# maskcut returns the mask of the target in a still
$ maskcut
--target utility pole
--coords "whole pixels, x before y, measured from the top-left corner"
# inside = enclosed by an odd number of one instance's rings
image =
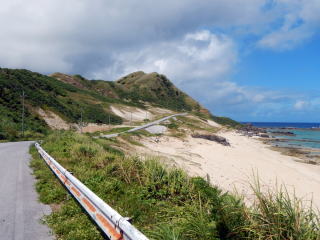
[[[83,110],[81,107],[81,113],[80,126],[80,132],[82,133],[83,117]]]
[[[22,114],[21,119],[22,117],[21,125],[22,137],[24,137],[24,121],[25,109],[25,105],[24,107],[25,103],[25,93],[23,89],[22,91]]]

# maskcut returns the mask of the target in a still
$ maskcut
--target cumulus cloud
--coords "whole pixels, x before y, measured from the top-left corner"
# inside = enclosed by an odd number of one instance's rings
[[[295,102],[296,97],[298,96],[302,98],[304,94],[298,94],[294,92],[285,92],[267,89],[248,87],[250,86],[242,86],[236,83],[228,81],[217,81],[207,85],[198,90],[197,94],[204,103],[212,109],[214,114],[221,115],[225,115],[240,120],[258,119],[261,121],[273,121],[285,116],[283,113],[289,112],[288,111]],[[201,95],[201,89],[215,89],[212,91],[202,91]]]
[[[0,15],[0,22],[1,34],[0,47],[1,52],[0,61],[1,66],[25,67],[44,72],[49,72],[57,70],[70,72],[79,71],[89,74],[110,60],[110,55],[126,52],[127,50],[147,48],[154,44],[179,38],[190,32],[194,32],[200,28],[229,27],[236,25],[250,25],[252,21],[263,21],[260,16],[260,7],[264,1],[256,0],[249,0],[244,3],[240,0],[229,0],[225,1],[215,0],[205,0],[200,2],[195,0],[175,1],[164,0],[158,1],[139,0],[127,1],[112,0],[108,1],[100,0],[72,0],[68,1],[58,0],[49,0],[45,1],[31,0],[27,3],[22,0],[6,0],[1,2]],[[95,61],[95,64],[89,64],[84,68],[83,64],[88,58]]]
[[[316,0],[275,0],[273,5],[269,11],[276,13],[278,17],[273,20],[280,23],[278,27],[269,31],[269,33],[265,34],[258,43],[259,46],[265,48],[269,48],[277,50],[285,50],[290,49],[300,44],[307,39],[319,31],[320,23],[320,1]]]
[[[2,33],[0,43],[0,65],[14,67],[25,67],[44,72],[60,71],[85,73],[89,75],[103,67],[112,60],[112,55],[132,51],[138,51],[163,42],[174,41],[187,34],[202,30],[225,29],[232,35],[232,30],[241,30],[244,34],[253,32],[262,38],[259,44],[266,47],[287,46],[309,36],[312,32],[312,26],[319,21],[319,0],[275,0],[272,8],[266,8],[270,0],[214,0],[156,1],[140,0],[126,1],[112,0],[108,1],[100,0],[71,0],[67,1],[59,0],[29,0],[27,4],[22,0],[6,0],[1,2],[0,15],[0,27]],[[270,25],[279,20],[279,16],[285,15],[285,19],[280,29],[276,31],[267,31]],[[299,19],[303,19],[303,24],[296,29],[294,27]],[[307,31],[303,26],[308,25]]]
[[[297,99],[293,105],[293,107],[295,110],[302,111],[313,111],[318,112],[320,109],[320,98],[317,96],[308,96],[310,97],[305,97],[302,99],[298,100]]]
[[[104,66],[106,67],[94,73],[94,78],[102,78],[106,75],[110,75],[114,79],[134,71],[143,70],[147,72],[152,72],[154,71],[164,73],[171,79],[175,79],[176,83],[185,83],[189,81],[194,82],[215,80],[230,71],[237,58],[237,51],[233,40],[222,34],[214,34],[207,30],[203,30],[187,34],[181,38],[170,41],[166,41],[154,44],[143,49],[124,52],[112,55],[112,64]]]
[[[73,74],[78,73],[90,78],[113,80],[125,74],[138,70],[149,72],[157,71],[166,75],[185,91],[215,109],[226,109],[225,114],[231,114],[237,111],[252,112],[253,106],[260,105],[270,109],[275,108],[280,101],[292,106],[294,102],[292,98],[280,93],[243,86],[229,80],[229,76],[234,73],[238,62],[242,60],[238,48],[237,36],[254,36],[251,41],[261,47],[275,49],[289,49],[311,37],[319,27],[320,0],[208,0],[160,1],[138,0],[125,1],[121,0],[67,0],[48,0],[44,1],[34,0],[3,0],[0,6],[0,27],[1,31],[0,48],[0,67],[25,68],[44,73],[50,73],[58,71]],[[261,114],[257,110],[255,114]]]

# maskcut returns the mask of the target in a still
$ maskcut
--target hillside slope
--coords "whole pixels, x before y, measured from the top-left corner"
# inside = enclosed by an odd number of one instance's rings
[[[127,94],[133,98],[144,101],[153,103],[171,109],[176,110],[200,112],[204,113],[209,114],[209,111],[203,107],[196,101],[186,94],[180,90],[165,76],[157,73],[153,73],[147,74],[143,72],[136,72],[128,75],[116,81],[117,84],[122,86],[125,90]]]
[[[60,73],[55,73],[50,75],[63,82],[68,83],[83,89],[94,91],[104,96],[118,99],[122,99],[132,103],[144,105],[149,104],[177,111],[189,111],[198,112],[209,116],[209,111],[200,105],[200,104],[185,93],[178,89],[166,76],[156,73],[147,74],[141,71],[135,72],[123,77],[116,81],[92,80],[88,80],[79,75],[72,76]]]
[[[24,90],[25,96],[25,111],[24,118],[26,134],[36,133],[45,134],[49,128],[43,118],[44,114],[53,115],[63,121],[71,123],[79,123],[82,113],[83,121],[98,123],[108,123],[109,117],[112,124],[120,124],[123,120],[108,110],[111,103],[117,103],[126,104],[119,99],[109,98],[96,93],[96,92],[83,89],[59,81],[54,78],[44,75],[26,70],[19,70],[0,68],[0,113],[1,117],[0,122],[0,139],[13,139],[20,136],[22,112],[22,93]]]
[[[166,76],[156,73],[134,72],[116,81],[88,80],[79,75],[68,75],[61,73],[55,73],[49,76],[22,69],[14,69],[0,68],[0,139],[13,139],[21,137],[23,104],[22,93],[25,93],[25,102],[24,123],[25,135],[34,136],[46,134],[49,129],[62,129],[79,128],[80,118],[84,123],[107,124],[121,124],[124,119],[131,122],[133,117],[141,121],[151,116],[163,115],[167,108],[171,112],[189,112],[207,119],[213,119],[217,122],[232,125],[237,123],[227,119],[212,116],[210,112],[189,96],[177,88]],[[153,112],[147,112],[152,108]]]
[[[126,101],[126,103],[133,103],[139,106],[144,106],[150,104],[175,111],[187,111],[203,118],[210,119],[220,124],[235,127],[241,125],[237,122],[227,117],[221,117],[213,115],[205,108],[195,100],[177,88],[166,76],[156,73],[151,73],[147,74],[141,71],[139,71],[127,75],[116,81],[92,80],[88,80],[79,75],[74,75],[72,76],[60,73],[53,73],[51,76],[63,82],[68,83],[83,89],[95,91],[97,93],[110,98],[117,99],[121,99]]]

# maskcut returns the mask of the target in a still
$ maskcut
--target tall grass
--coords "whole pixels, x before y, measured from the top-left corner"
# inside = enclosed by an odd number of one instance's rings
[[[137,157],[127,157],[119,149],[121,142],[99,139],[93,139],[87,136],[68,132],[58,132],[48,136],[42,146],[65,167],[122,215],[131,217],[134,225],[152,239],[158,240],[163,239],[175,240],[198,239],[257,239],[280,240],[319,240],[320,233],[318,216],[311,207],[303,208],[301,200],[290,196],[286,190],[280,188],[275,191],[263,192],[259,183],[253,185],[257,200],[252,207],[246,207],[241,198],[237,196],[222,192],[218,187],[211,186],[201,177],[190,178],[183,170],[165,167],[158,158],[153,158],[142,161]],[[46,220],[59,239],[103,239],[99,232],[75,202],[66,192],[33,149],[32,153],[34,158],[32,165],[38,181],[36,186],[39,193],[41,201],[60,206]]]
[[[276,187],[275,189],[269,189],[263,192],[259,179],[256,179],[252,186],[256,199],[249,215],[250,224],[250,230],[256,239],[269,239],[280,240],[291,239],[289,240],[297,239],[320,240],[320,228],[319,213],[314,208],[311,201],[308,203],[299,198],[293,193],[290,194],[285,186]]]

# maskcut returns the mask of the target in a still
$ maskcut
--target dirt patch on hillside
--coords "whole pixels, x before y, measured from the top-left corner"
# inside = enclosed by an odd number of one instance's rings
[[[216,122],[212,120],[208,120],[199,118],[191,115],[186,116],[191,119],[193,119],[199,121],[204,124],[208,125],[215,128],[222,128],[222,125],[221,125]]]
[[[60,73],[55,73],[48,76],[53,77],[60,81],[65,82],[63,83],[67,83],[79,88],[83,89],[87,88],[82,84],[81,83],[81,82],[72,76],[66,74]]]
[[[111,126],[106,124],[102,124],[88,123],[87,125],[82,128],[82,132],[85,133],[91,133],[99,131],[104,131],[109,130],[115,126]],[[80,131],[80,129],[77,130]]]
[[[148,110],[151,112],[156,115],[168,114],[169,115],[174,114],[174,112],[168,109],[161,108],[157,107],[152,107]]]
[[[153,119],[153,115],[150,111],[138,108],[125,106],[120,107],[112,106],[110,108],[113,113],[129,122],[132,121],[142,121],[145,119]]]
[[[214,127],[221,128],[222,126],[214,121],[210,120],[207,120],[207,122],[210,126]]]
[[[43,109],[39,108],[36,112],[40,115],[50,128],[60,130],[68,130],[70,129],[70,125],[59,116],[56,114],[50,111],[44,111]]]

